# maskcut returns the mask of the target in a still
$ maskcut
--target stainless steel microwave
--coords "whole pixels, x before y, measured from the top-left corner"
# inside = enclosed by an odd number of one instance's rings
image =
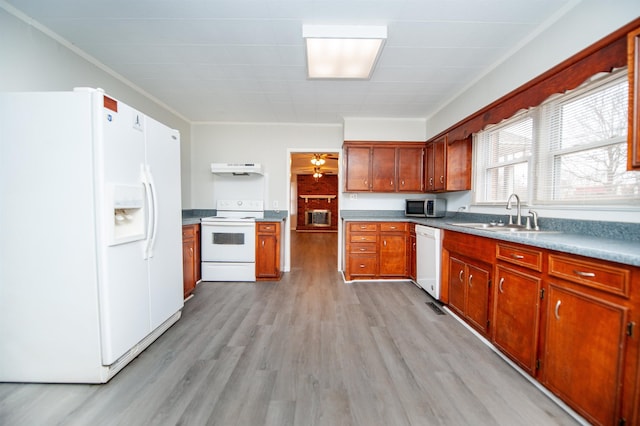
[[[432,199],[405,199],[405,216],[414,217],[426,217],[431,218],[440,217],[444,217],[446,213],[446,200],[444,199],[430,198]]]

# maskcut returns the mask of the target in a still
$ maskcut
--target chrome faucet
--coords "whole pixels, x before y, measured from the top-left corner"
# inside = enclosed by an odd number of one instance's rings
[[[516,225],[521,226],[522,226],[521,209],[521,203],[519,198],[517,194],[513,193],[509,196],[506,207],[507,211],[512,209],[512,198],[514,198],[515,196],[516,202],[517,216]],[[513,224],[513,219],[510,213],[509,215],[509,224]]]
[[[537,231],[540,229],[538,225],[538,213],[535,211],[530,209],[529,211],[529,215],[527,218],[527,229],[531,229]],[[532,225],[531,223],[531,219],[533,223]]]

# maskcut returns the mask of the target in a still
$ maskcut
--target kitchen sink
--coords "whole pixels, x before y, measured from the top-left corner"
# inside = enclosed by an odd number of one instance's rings
[[[496,223],[448,223],[449,225],[481,230],[496,232],[507,233],[529,234],[552,233],[559,233],[559,231],[541,230],[528,229],[523,225],[519,225]]]

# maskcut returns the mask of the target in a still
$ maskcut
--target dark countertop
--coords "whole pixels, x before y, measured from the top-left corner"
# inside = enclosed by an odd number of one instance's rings
[[[214,216],[217,212],[214,210],[182,210],[182,225],[186,225],[199,224],[201,218],[210,216]],[[281,221],[286,220],[288,215],[288,211],[277,210],[266,210],[264,213],[264,218],[256,219],[256,222],[266,222]]]
[[[496,216],[465,213],[452,214],[446,217],[429,219],[404,217],[403,212],[391,211],[341,211],[341,218],[346,221],[398,221],[409,222],[474,235],[492,238],[497,240],[506,241],[605,260],[636,266],[640,266],[640,224],[632,223],[585,221],[578,221],[562,219],[540,218],[540,229],[556,231],[558,233],[529,233],[523,234],[499,232],[455,226],[455,223],[481,222],[486,223],[492,220],[506,219],[506,215]]]

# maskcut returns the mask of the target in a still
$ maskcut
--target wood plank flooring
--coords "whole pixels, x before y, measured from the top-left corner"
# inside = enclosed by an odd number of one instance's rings
[[[279,282],[241,283],[201,283],[185,306],[182,319],[106,385],[0,384],[0,425],[8,425],[304,425],[385,425],[571,425],[577,423],[449,315],[437,315],[425,303],[431,299],[421,290],[409,282],[378,282],[345,284],[336,268],[336,233],[292,233],[292,270]]]

